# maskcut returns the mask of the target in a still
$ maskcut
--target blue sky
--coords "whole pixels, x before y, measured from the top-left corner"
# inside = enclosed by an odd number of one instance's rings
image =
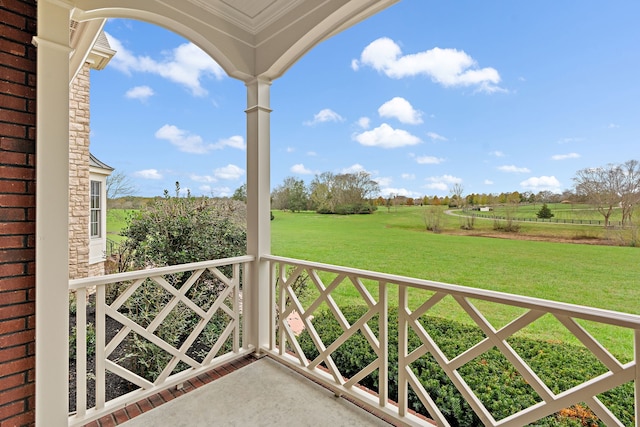
[[[452,184],[461,183],[466,193],[563,191],[572,187],[572,178],[577,170],[640,158],[640,3],[636,0],[448,1],[405,0],[317,46],[271,85],[271,187],[279,186],[289,175],[310,183],[316,173],[367,171],[379,183],[383,197],[391,194],[417,197],[449,194]],[[91,108],[91,151],[101,160],[129,176],[142,196],[162,195],[164,189],[173,190],[175,181],[195,195],[228,196],[245,182],[245,125],[246,91],[243,83],[226,76],[219,66],[188,41],[159,27],[132,20],[109,20],[104,28],[117,55],[103,71],[92,71]]]

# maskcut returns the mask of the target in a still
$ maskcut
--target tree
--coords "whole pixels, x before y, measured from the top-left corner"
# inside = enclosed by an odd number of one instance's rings
[[[379,194],[379,187],[378,183],[371,179],[367,172],[362,171],[357,173],[335,174],[328,172],[316,175],[309,188],[311,204],[312,208],[321,213],[341,213],[345,214],[358,213],[370,213],[374,208],[370,202]]]
[[[621,198],[622,220],[622,225],[631,225],[634,207],[640,202],[640,163],[636,160],[630,160],[620,165],[620,180],[619,189]]]
[[[462,195],[464,191],[464,187],[459,183],[455,183],[452,187],[450,191],[450,192],[452,196],[452,200],[449,204],[451,207],[454,203],[453,200],[455,200],[455,207],[460,208],[464,208],[465,200],[462,196]]]
[[[301,211],[306,209],[309,201],[309,195],[303,180],[298,180],[293,177],[286,177],[282,185],[273,190],[272,195],[272,204],[275,209],[286,210],[290,210],[293,212]]]
[[[123,171],[114,171],[111,175],[106,178],[106,191],[107,199],[114,199],[119,197],[130,196],[134,195],[138,190],[134,183],[131,180]]]
[[[584,196],[587,201],[595,206],[596,210],[604,217],[605,228],[610,225],[610,218],[615,207],[620,205],[621,201],[620,188],[620,181],[621,169],[618,165],[610,164],[605,167],[587,168],[579,170],[573,180],[575,184],[575,191],[577,195]]]
[[[326,172],[320,175],[316,175],[313,181],[311,182],[309,191],[310,193],[310,204],[312,209],[320,213],[330,213],[334,211],[334,201],[332,201],[330,184],[333,176],[330,172]]]
[[[549,219],[553,217],[554,217],[554,215],[546,203],[544,203],[540,209],[536,214],[537,217],[541,219]]]
[[[234,200],[241,201],[246,203],[247,199],[247,187],[246,183],[234,190],[233,196],[231,198]]]
[[[132,253],[133,262],[136,267],[141,268],[175,265],[191,262],[210,260],[242,255],[246,253],[246,206],[236,201],[205,198],[185,197],[173,197],[165,190],[165,197],[156,199],[152,205],[142,210],[130,220],[128,227],[121,234],[126,237],[124,248]]]

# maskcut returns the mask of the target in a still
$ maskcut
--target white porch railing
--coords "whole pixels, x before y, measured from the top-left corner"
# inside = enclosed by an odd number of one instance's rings
[[[76,308],[75,344],[76,352],[75,364],[76,390],[75,411],[69,415],[69,426],[82,425],[139,400],[181,383],[217,366],[253,351],[243,338],[243,317],[241,313],[241,270],[255,258],[250,255],[232,258],[145,270],[69,281],[69,291],[75,294]],[[130,345],[133,339],[162,359],[157,372],[141,374],[130,367],[134,351]],[[107,394],[107,372],[127,381],[133,391],[109,400]],[[87,408],[87,389],[89,381],[95,381],[95,406]],[[87,324],[95,326],[95,346],[87,346]],[[179,322],[187,322],[191,327],[187,330],[173,331],[166,325],[171,322],[184,326]],[[95,350],[95,370],[87,366],[87,354]],[[88,307],[95,307],[95,319],[88,318]],[[109,339],[107,325],[116,325]]]
[[[415,363],[425,355],[435,361],[485,426],[523,426],[577,404],[585,405],[607,426],[625,425],[598,395],[623,385],[632,390],[626,398],[634,408],[625,424],[639,426],[640,394],[640,316],[476,289],[392,275],[267,255],[261,259],[271,262],[272,320],[270,349],[264,349],[273,357],[330,388],[337,394],[343,394],[370,408],[386,414],[409,425],[428,425],[409,411],[409,390],[413,391],[428,412],[428,416],[442,426],[449,426],[448,421],[436,404],[436,397],[430,395],[414,370]],[[590,352],[593,360],[602,365],[602,373],[589,378],[580,379],[578,384],[554,393],[550,384],[545,383],[526,358],[518,353],[508,340],[543,316],[551,317]],[[496,420],[460,372],[462,367],[496,349],[510,363],[536,396],[537,401],[527,407],[516,408],[512,414]],[[454,355],[444,352],[420,320],[444,299],[453,300],[485,337]],[[632,353],[624,363],[615,357],[579,323],[585,321],[626,329],[634,343]],[[335,351],[357,334],[364,337],[374,355],[374,360],[348,379],[334,360]],[[502,327],[495,327],[477,307],[483,304],[497,304],[517,308],[520,312]],[[345,286],[351,289],[350,297],[359,295],[364,314],[350,322],[342,312],[346,309],[336,304],[335,292],[344,292]],[[322,311],[331,312],[341,333],[325,342],[311,320]],[[389,371],[389,342],[391,338],[398,341],[397,389],[398,403],[390,403]],[[313,355],[306,354],[289,320],[292,315],[300,318],[313,344]],[[398,336],[388,337],[390,307],[398,307]],[[373,393],[358,386],[370,374],[377,374],[379,388]],[[294,286],[305,273],[312,291],[300,298]],[[419,345],[409,345],[409,335],[419,339]],[[558,378],[566,374],[561,366],[555,366]],[[421,299],[410,298],[410,292],[425,296]]]

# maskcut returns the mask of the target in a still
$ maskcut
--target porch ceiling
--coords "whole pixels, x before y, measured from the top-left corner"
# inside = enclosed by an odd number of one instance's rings
[[[88,21],[113,17],[140,19],[163,26],[182,35],[199,46],[213,57],[231,76],[247,81],[258,77],[272,80],[280,76],[303,55],[318,43],[400,0],[158,0],[133,3],[129,0],[67,0],[72,9],[72,19],[78,21]]]

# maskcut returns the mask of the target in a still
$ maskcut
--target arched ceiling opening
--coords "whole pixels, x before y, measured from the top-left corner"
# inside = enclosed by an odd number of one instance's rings
[[[159,25],[177,33],[191,41],[210,55],[230,76],[247,82],[257,78],[272,80],[278,78],[301,57],[318,43],[400,0],[160,0],[144,2],[132,2],[128,0],[78,0],[68,2],[72,9],[72,20],[92,26],[94,34],[106,18],[133,18]]]

